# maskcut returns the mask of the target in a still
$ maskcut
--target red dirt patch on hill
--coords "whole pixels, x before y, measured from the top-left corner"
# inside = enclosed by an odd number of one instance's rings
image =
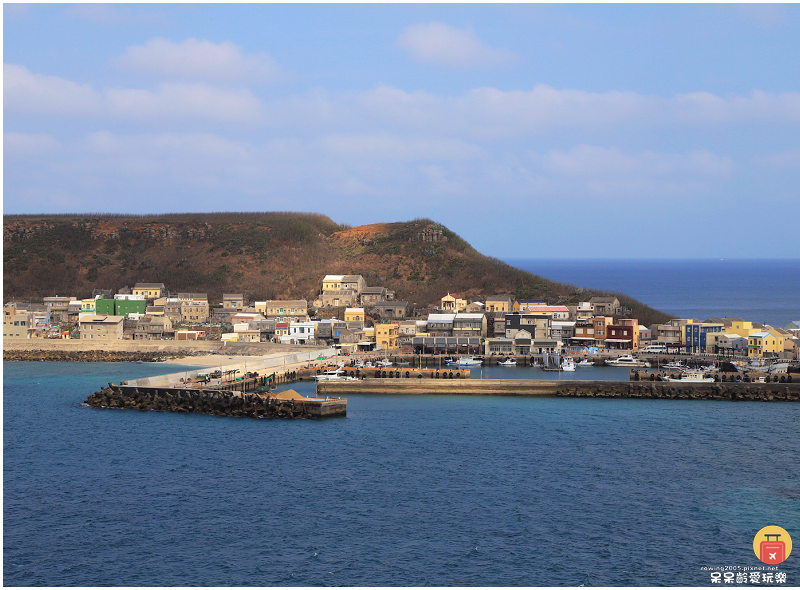
[[[373,224],[365,225],[333,233],[330,237],[332,242],[342,245],[355,242],[363,243],[363,240],[368,240],[380,235],[387,235],[390,231],[390,224]]]

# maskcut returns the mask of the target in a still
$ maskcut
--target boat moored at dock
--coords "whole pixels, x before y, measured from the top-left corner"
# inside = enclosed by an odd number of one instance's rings
[[[605,364],[610,366],[621,367],[644,367],[648,366],[647,362],[643,360],[635,358],[630,355],[624,355],[614,359],[609,359],[605,360]]]

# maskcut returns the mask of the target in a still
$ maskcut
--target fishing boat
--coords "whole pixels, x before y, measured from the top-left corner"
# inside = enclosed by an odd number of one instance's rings
[[[576,370],[576,365],[574,361],[571,357],[565,357],[561,365],[561,371],[567,371],[571,372]]]
[[[690,368],[679,361],[671,361],[661,366],[661,368],[666,370],[681,371],[687,370]]]
[[[702,371],[698,370],[689,370],[683,372],[679,378],[674,378],[666,376],[661,379],[671,382],[712,382],[714,381],[713,377],[706,377]]]
[[[329,370],[313,378],[318,382],[337,381],[358,381],[359,378],[346,376],[346,370],[341,366],[336,369]]]
[[[587,359],[583,359],[575,365],[578,367],[592,367],[593,363]]]
[[[609,359],[605,360],[605,364],[610,366],[623,367],[645,367],[648,365],[645,361],[635,358],[630,355],[624,355],[614,359]]]
[[[393,366],[393,363],[387,359],[383,359],[379,361],[377,361],[376,366],[379,368],[384,368]]]
[[[482,365],[482,360],[476,359],[471,356],[461,357],[457,359],[446,359],[446,365],[451,366],[477,366]]]
[[[517,363],[515,359],[511,358],[508,358],[508,359],[498,362],[499,367],[500,366],[505,366],[509,367],[512,366],[516,366]]]

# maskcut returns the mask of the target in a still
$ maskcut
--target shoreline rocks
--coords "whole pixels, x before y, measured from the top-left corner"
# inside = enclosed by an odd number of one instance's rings
[[[103,350],[77,350],[73,351],[55,350],[3,350],[3,361],[31,361],[64,362],[161,362],[174,356],[190,356],[196,353],[190,352],[178,355],[166,354],[162,352],[154,352],[144,351],[138,352]]]

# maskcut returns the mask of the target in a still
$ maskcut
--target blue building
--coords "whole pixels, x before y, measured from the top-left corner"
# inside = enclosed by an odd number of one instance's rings
[[[699,323],[689,322],[684,327],[684,339],[685,351],[689,353],[704,353],[708,352],[707,347],[707,333],[724,332],[724,325],[719,323],[697,322]]]

